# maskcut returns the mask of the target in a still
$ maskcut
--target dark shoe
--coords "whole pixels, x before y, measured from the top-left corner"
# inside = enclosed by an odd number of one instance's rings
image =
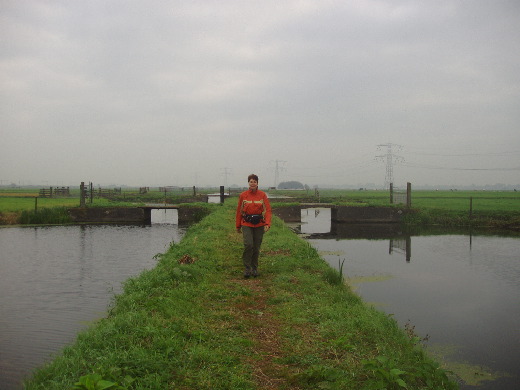
[[[249,271],[245,271],[244,274],[244,278],[248,279],[251,275]]]
[[[255,269],[253,269],[252,272],[252,276],[254,277],[258,277],[259,275],[258,271]]]

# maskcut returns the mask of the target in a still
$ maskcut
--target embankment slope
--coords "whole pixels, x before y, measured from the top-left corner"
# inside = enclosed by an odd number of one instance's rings
[[[26,384],[26,389],[69,389],[81,376],[97,374],[104,379],[138,389],[329,389],[398,388],[404,384],[410,389],[457,389],[435,362],[427,358],[415,340],[398,327],[394,320],[364,303],[339,279],[339,275],[326,264],[312,247],[287,228],[280,219],[274,218],[272,229],[265,235],[260,261],[261,277],[247,280],[242,278],[241,252],[242,246],[241,237],[234,229],[234,205],[232,201],[221,207],[189,229],[184,239],[159,258],[157,266],[126,282],[124,292],[116,297],[108,315],[80,334],[74,344],[66,348],[48,365],[38,370]]]

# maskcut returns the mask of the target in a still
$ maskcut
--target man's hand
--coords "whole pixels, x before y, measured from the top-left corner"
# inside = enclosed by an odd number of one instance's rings
[[[270,226],[268,225],[264,225],[264,232],[267,232],[270,228]]]

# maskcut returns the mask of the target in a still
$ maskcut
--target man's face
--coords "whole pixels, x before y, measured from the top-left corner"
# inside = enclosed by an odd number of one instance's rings
[[[255,180],[254,179],[250,179],[248,183],[249,183],[249,189],[252,190],[256,190],[258,186],[258,182]]]

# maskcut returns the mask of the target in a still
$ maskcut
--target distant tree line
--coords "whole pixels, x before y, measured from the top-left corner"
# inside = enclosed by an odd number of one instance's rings
[[[277,188],[280,189],[287,190],[285,189],[297,190],[301,190],[306,189],[306,186],[305,186],[301,183],[297,181],[288,181],[284,182],[281,182],[278,186]]]

